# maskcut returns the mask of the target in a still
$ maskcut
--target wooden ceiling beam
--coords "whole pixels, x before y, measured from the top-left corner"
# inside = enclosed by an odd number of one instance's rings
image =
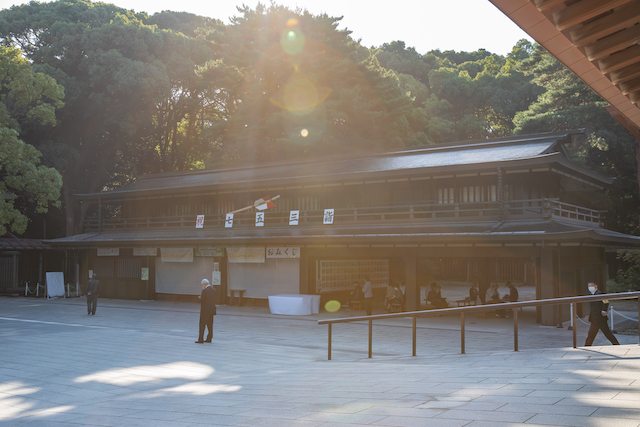
[[[582,0],[574,4],[553,14],[553,17],[556,27],[561,31],[582,23],[605,13],[619,6],[626,4],[632,0]]]
[[[563,3],[566,0],[534,0],[535,5],[539,11],[544,11],[552,8]]]
[[[635,25],[632,27],[621,31],[604,38],[590,45],[585,47],[585,54],[590,61],[594,61],[605,57],[634,45],[640,40],[640,25]]]
[[[636,45],[633,46],[611,55],[599,61],[598,64],[600,69],[603,74],[607,74],[613,71],[616,71],[626,67],[640,62],[640,46]]]
[[[640,0],[635,0],[615,10],[611,13],[583,26],[570,31],[571,42],[578,47],[581,47],[622,30],[630,27],[640,22]]]
[[[620,87],[621,90],[624,95],[627,95],[632,92],[639,91],[640,91],[640,78],[637,78],[621,84]]]
[[[628,97],[633,103],[638,103],[640,100],[640,92],[633,92],[629,94]]]
[[[609,76],[610,79],[614,85],[619,85],[635,78],[640,77],[640,68],[635,64],[624,68],[617,71],[613,71]]]

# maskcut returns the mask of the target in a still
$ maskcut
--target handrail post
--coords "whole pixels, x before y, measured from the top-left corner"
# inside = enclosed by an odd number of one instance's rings
[[[513,314],[514,326],[514,351],[519,351],[518,348],[518,311],[517,307],[512,309]]]
[[[577,348],[577,333],[576,328],[577,330],[576,313],[576,303],[572,302],[571,305],[571,320],[573,327],[572,326],[573,338],[573,348]]]
[[[416,321],[417,319],[415,315],[413,317],[413,351],[412,356],[416,356]]]
[[[328,323],[328,360],[331,360],[331,351],[332,351],[331,347],[332,343],[332,323]]]
[[[461,354],[465,354],[465,316],[464,312],[461,312]]]
[[[637,297],[638,307],[638,317],[640,320],[640,296],[638,299]],[[639,346],[640,344],[640,326],[638,329],[639,333],[638,331],[639,341]]]
[[[369,344],[368,353],[368,358],[372,358],[372,324],[373,320],[371,318],[369,321],[369,341],[368,346]]]

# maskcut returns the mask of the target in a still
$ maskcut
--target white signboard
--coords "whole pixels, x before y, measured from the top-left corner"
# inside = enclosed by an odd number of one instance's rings
[[[266,247],[266,258],[300,258],[300,247]]]
[[[157,248],[133,248],[133,255],[136,256],[157,256]]]
[[[334,218],[334,209],[325,209],[324,212],[323,220],[323,224],[333,224]]]
[[[265,214],[264,212],[256,212],[256,217],[255,226],[258,227],[264,226],[264,222]]]
[[[230,213],[226,214],[225,227],[226,228],[231,228],[233,227],[233,223],[234,215],[235,214]]]
[[[195,228],[203,228],[205,216],[203,215],[197,215]]]
[[[228,262],[233,263],[265,263],[265,247],[227,247],[226,250],[227,252]]]
[[[119,256],[119,248],[97,248],[97,255],[100,256]]]
[[[65,293],[64,282],[64,276],[63,272],[46,272],[46,290],[48,298],[60,297],[64,297]]]
[[[289,226],[290,225],[294,226],[293,225],[297,226],[299,221],[299,210],[294,210],[290,212]]]
[[[212,278],[211,285],[221,285],[221,272],[219,271],[213,271],[212,274]]]
[[[161,248],[161,262],[193,262],[193,248]]]

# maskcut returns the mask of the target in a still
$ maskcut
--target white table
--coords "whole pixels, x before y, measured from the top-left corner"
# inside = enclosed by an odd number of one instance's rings
[[[320,295],[294,294],[280,294],[278,295],[268,296],[270,312],[273,314],[292,315],[306,315],[317,314],[319,313]]]

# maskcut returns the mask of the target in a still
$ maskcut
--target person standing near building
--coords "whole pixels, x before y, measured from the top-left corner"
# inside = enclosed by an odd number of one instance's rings
[[[373,287],[370,281],[368,276],[365,276],[365,282],[363,286],[364,302],[364,306],[366,315],[372,315],[373,299]]]
[[[205,343],[203,342],[211,343],[213,334],[212,330],[214,317],[216,313],[216,308],[215,304],[216,292],[207,279],[202,279],[201,284],[203,289],[200,296],[199,296],[201,304],[200,310],[199,329],[199,333],[198,340],[194,343]],[[205,325],[208,329],[207,339],[203,340],[205,328]]]
[[[586,340],[585,346],[591,346],[599,329],[600,329],[613,345],[619,345],[618,341],[611,331],[607,323],[608,300],[597,300],[589,303],[590,305],[590,310],[589,319],[591,323]],[[597,284],[593,283],[588,283],[589,292],[593,295],[602,294],[602,292],[598,290]]]
[[[100,283],[97,279],[97,275],[94,273],[87,283],[86,288],[85,294],[87,299],[87,305],[88,315],[95,315],[96,310],[97,306],[97,301],[99,294],[99,289]]]

